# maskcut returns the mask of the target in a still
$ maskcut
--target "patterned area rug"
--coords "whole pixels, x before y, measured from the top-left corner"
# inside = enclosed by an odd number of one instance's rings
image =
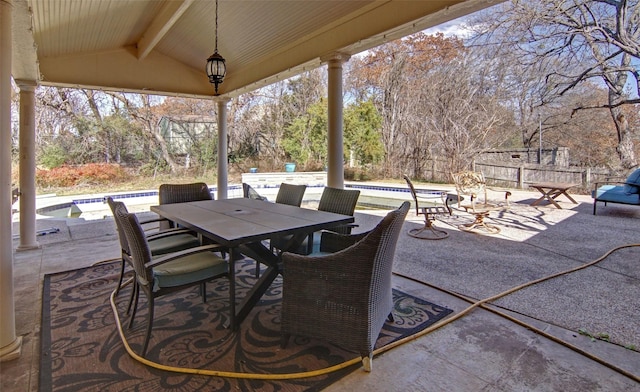
[[[320,390],[360,367],[360,363],[337,372],[311,378],[284,380],[254,380],[182,374],[150,368],[132,359],[127,353],[119,337],[110,305],[109,298],[119,275],[120,263],[110,263],[46,276],[43,292],[42,343],[40,378],[40,391],[186,391],[205,390],[228,391],[309,391]],[[245,320],[237,333],[223,327],[228,315],[227,280],[223,279],[207,284],[207,302],[203,303],[198,287],[156,298],[155,318],[147,356],[151,360],[168,366],[266,374],[291,373],[316,370],[341,363],[360,356],[327,343],[301,337],[292,337],[285,349],[281,348],[279,320],[282,278],[278,278]],[[393,323],[387,322],[377,342],[378,347],[422,330],[450,314],[450,310],[394,290],[395,311]],[[147,307],[142,295],[134,327],[128,330],[128,318],[125,313],[131,287],[127,287],[119,293],[117,304],[127,339],[135,352],[139,352],[143,341]],[[238,297],[252,285],[255,261],[237,262]]]

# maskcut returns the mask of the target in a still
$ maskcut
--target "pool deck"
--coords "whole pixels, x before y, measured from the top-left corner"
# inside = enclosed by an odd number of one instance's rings
[[[393,284],[402,290],[453,310],[460,318],[433,332],[374,358],[372,374],[358,370],[325,389],[329,391],[365,390],[381,391],[640,391],[640,265],[640,247],[617,248],[638,243],[639,208],[619,205],[600,206],[598,216],[592,215],[592,198],[577,194],[578,205],[559,199],[560,209],[546,203],[533,207],[529,204],[539,197],[537,192],[513,191],[511,209],[490,215],[489,220],[502,228],[500,235],[484,235],[459,231],[458,226],[472,219],[462,211],[441,218],[434,224],[450,232],[449,238],[437,241],[422,240],[407,236],[407,230],[422,226],[422,221],[412,209],[408,215],[396,249]],[[42,281],[44,274],[88,266],[96,262],[119,257],[119,247],[113,219],[100,220],[62,219],[38,219],[37,228],[58,227],[60,232],[37,237],[42,248],[15,253],[14,264],[17,333],[24,338],[23,353],[18,360],[0,364],[0,391],[38,391],[39,338]],[[525,288],[493,301],[485,308],[477,307],[464,314],[472,302],[492,297],[530,281],[585,265],[614,250],[596,265]],[[358,230],[364,231],[374,226],[386,210],[357,211]],[[390,198],[398,204],[410,198],[408,194]],[[609,341],[594,338],[606,334]]]

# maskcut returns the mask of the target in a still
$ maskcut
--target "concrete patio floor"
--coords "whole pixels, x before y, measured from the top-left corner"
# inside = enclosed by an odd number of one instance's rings
[[[496,300],[489,306],[524,322],[524,326],[480,307],[435,331],[374,358],[372,374],[357,370],[325,390],[332,391],[355,390],[382,391],[640,391],[640,248],[633,247],[617,251],[596,265],[518,291]],[[599,208],[599,215],[593,216],[590,196],[577,196],[578,206],[559,198],[562,210],[545,204],[535,207],[529,205],[538,195],[532,192],[515,191],[510,211],[491,214],[491,221],[503,229],[497,236],[460,232],[456,225],[470,221],[471,216],[458,212],[435,223],[450,233],[450,238],[437,241],[421,240],[406,235],[407,229],[421,226],[422,222],[412,209],[407,218],[396,251],[394,285],[402,290],[454,310],[453,316],[465,310],[470,304],[452,293],[461,294],[473,300],[485,299],[527,282],[582,265],[598,258],[618,246],[639,243],[640,208],[612,205]],[[60,232],[37,237],[42,249],[19,252],[14,255],[14,271],[17,333],[24,338],[22,356],[17,360],[0,364],[0,392],[38,391],[39,341],[42,284],[44,274],[78,268],[119,256],[119,246],[113,220],[88,221],[43,219],[37,221],[38,229],[59,228]],[[375,224],[385,211],[363,211],[356,214],[360,230],[366,230]],[[600,333],[608,334],[610,342],[589,337]],[[579,353],[554,339],[576,346]],[[537,333],[533,327],[545,332],[548,336]]]

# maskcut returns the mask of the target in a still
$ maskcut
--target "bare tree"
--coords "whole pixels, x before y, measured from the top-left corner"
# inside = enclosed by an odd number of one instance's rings
[[[511,140],[510,131],[506,124],[512,124],[512,117],[495,96],[496,89],[487,68],[483,63],[471,61],[470,54],[460,39],[439,34],[431,36],[420,33],[377,48],[355,66],[354,78],[362,80],[352,83],[361,88],[365,81],[383,119],[383,140],[386,156],[385,175],[396,176],[403,173],[419,178],[427,178],[426,173],[431,172],[433,180],[447,180],[448,172],[460,170],[470,165],[474,156],[484,149],[498,147]],[[434,159],[447,160],[446,167],[435,170]]]
[[[417,34],[380,46],[361,59],[352,60],[349,84],[368,94],[353,94],[363,100],[372,99],[382,117],[382,137],[385,150],[384,176],[396,176],[403,173],[422,178],[424,166],[429,160],[427,155],[432,151],[436,153],[432,147],[437,141],[435,134],[428,132],[425,128],[425,101],[420,99],[421,88],[431,82],[431,75],[435,70],[446,66],[447,62],[460,55],[463,50],[462,41],[456,38],[446,38],[441,34],[433,35]]]
[[[436,135],[439,141],[438,146],[446,159],[448,168],[452,172],[469,169],[472,161],[476,155],[486,149],[499,147],[509,140],[507,127],[510,123],[511,115],[495,98],[485,94],[481,85],[474,80],[473,69],[465,59],[453,59],[446,67],[439,68],[429,79],[429,83],[422,85],[420,107],[426,110],[425,115],[424,129]]]
[[[579,103],[572,109],[579,110],[606,108],[616,129],[617,149],[621,167],[628,169],[638,165],[634,149],[633,132],[621,106],[639,103],[640,82],[637,65],[640,60],[640,3],[636,0],[543,0],[534,2],[521,0],[513,0],[503,8],[491,11],[491,21],[484,24],[483,35],[485,42],[499,43],[501,48],[514,54],[519,60],[520,69],[525,73],[544,76],[544,83],[533,90],[537,94],[536,105],[541,106],[550,104],[588,83],[605,86],[608,91],[606,99],[594,105],[590,103],[585,105]]]
[[[163,158],[169,166],[172,173],[177,173],[180,167],[171,154],[169,146],[162,133],[159,124],[160,118],[166,113],[158,109],[159,102],[156,97],[144,94],[132,94],[112,92],[106,92],[110,95],[123,104],[128,114],[141,124],[144,133],[152,137],[160,149]]]

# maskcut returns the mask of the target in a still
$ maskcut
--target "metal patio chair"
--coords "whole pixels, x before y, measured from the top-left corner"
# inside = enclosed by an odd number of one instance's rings
[[[179,252],[166,254],[159,257],[153,257],[144,231],[135,214],[128,213],[122,204],[115,207],[115,218],[122,229],[131,253],[130,258],[135,274],[135,285],[138,289],[135,296],[133,310],[130,320],[129,327],[133,325],[136,314],[140,290],[144,293],[148,301],[147,326],[141,356],[145,356],[150,338],[153,324],[154,312],[154,299],[160,296],[200,284],[202,298],[206,302],[206,282],[221,277],[228,276],[228,262],[212,252],[219,249],[219,245],[208,245],[192,248]]]
[[[508,197],[512,194],[508,191],[504,191],[505,204],[488,202],[486,181],[482,172],[464,171],[450,174],[455,184],[458,197],[458,207],[473,215],[475,219],[472,223],[459,225],[459,229],[467,232],[478,231],[485,232],[491,234],[496,234],[500,232],[500,227],[484,222],[491,212],[507,209],[509,205]],[[469,197],[468,203],[462,204],[464,195]]]
[[[416,211],[416,216],[424,215],[425,223],[422,228],[415,228],[407,230],[409,235],[416,238],[434,240],[444,239],[449,236],[448,232],[442,229],[436,227],[432,224],[436,219],[437,215],[451,215],[451,209],[448,204],[447,196],[446,192],[441,192],[440,196],[442,199],[442,205],[435,205],[432,200],[421,198],[417,193],[412,182],[407,175],[403,176],[408,186],[414,202]],[[434,204],[430,206],[421,205],[421,202],[426,202]]]
[[[175,252],[190,248],[199,246],[200,242],[193,232],[185,229],[169,229],[155,232],[148,234],[145,233],[151,253],[154,256]],[[119,239],[121,250],[122,265],[119,280],[116,289],[116,295],[121,288],[125,272],[125,268],[128,263],[132,268],[131,256],[131,252],[122,228],[118,220],[115,220],[116,208],[120,206],[124,211],[128,212],[124,203],[118,201],[114,201],[112,197],[107,197],[106,200],[113,214]],[[156,219],[146,220],[140,223],[144,225],[164,220],[160,218]]]

